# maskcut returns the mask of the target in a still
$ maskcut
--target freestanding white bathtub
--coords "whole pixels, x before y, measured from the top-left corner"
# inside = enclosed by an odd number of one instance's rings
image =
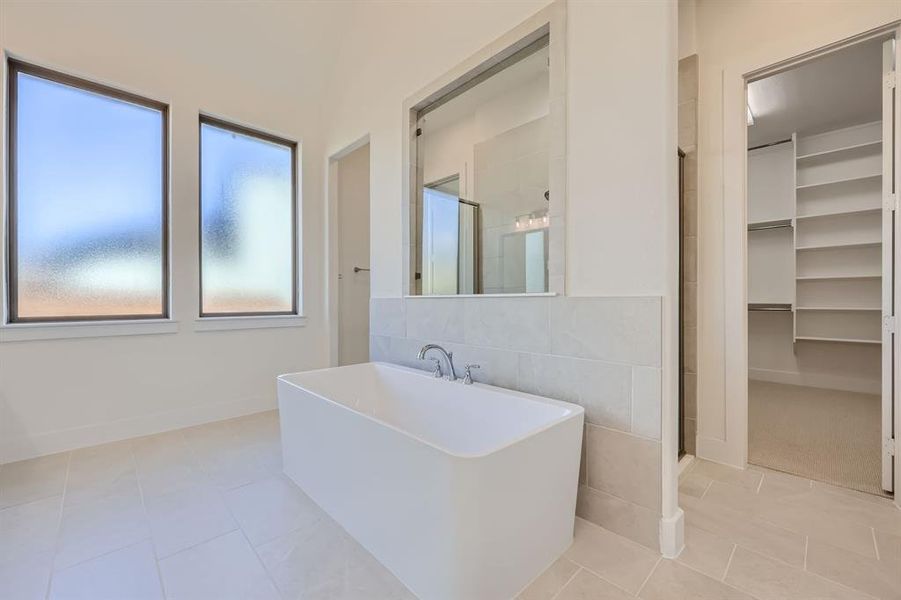
[[[433,378],[427,373],[383,363],[362,364],[279,376],[278,389],[285,473],[422,600],[509,600],[562,554],[572,541],[584,410],[576,405],[480,384],[469,385]]]

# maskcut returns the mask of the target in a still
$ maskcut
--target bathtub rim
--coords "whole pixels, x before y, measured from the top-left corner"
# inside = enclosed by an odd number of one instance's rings
[[[453,458],[460,459],[475,459],[488,457],[521,442],[527,438],[538,434],[572,419],[582,419],[584,425],[584,408],[577,404],[488,384],[473,382],[473,387],[496,391],[536,402],[557,406],[569,412],[542,425],[505,441],[482,452],[455,452],[380,419],[356,410],[342,403],[290,381],[286,378],[296,375],[303,375],[362,365],[373,365],[398,370],[419,377],[433,379],[432,375],[417,369],[380,361],[371,361],[366,363],[322,368],[277,375],[277,381],[302,391],[348,412],[359,416],[396,432],[419,443],[423,444]],[[458,382],[442,381],[448,385],[464,385]]]

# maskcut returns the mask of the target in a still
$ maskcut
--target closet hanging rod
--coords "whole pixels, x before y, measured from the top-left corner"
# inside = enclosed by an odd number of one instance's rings
[[[790,138],[778,141],[747,148],[751,151],[778,145],[791,142],[793,140]]]
[[[749,311],[762,312],[770,312],[791,311],[792,309],[791,304],[775,303],[749,303],[748,308]]]
[[[748,231],[756,231],[783,228],[792,228],[792,223],[790,219],[786,219],[787,220],[755,223],[748,224]]]

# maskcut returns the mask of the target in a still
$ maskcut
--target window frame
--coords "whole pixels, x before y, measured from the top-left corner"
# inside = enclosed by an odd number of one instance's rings
[[[284,137],[201,112],[198,119],[198,194],[197,198],[198,234],[197,242],[198,262],[198,315],[200,320],[209,321],[220,319],[271,317],[300,317],[299,289],[299,265],[300,259],[298,221],[298,142]],[[203,303],[203,209],[202,187],[203,179],[203,148],[202,133],[204,124],[237,134],[289,148],[291,153],[291,271],[292,288],[291,299],[291,309],[287,311],[206,312]]]
[[[169,104],[94,81],[16,59],[8,56],[7,61],[7,173],[6,264],[5,325],[30,324],[65,324],[134,321],[167,321],[171,319],[171,295],[170,209],[170,173]],[[36,77],[98,95],[158,111],[161,115],[161,188],[160,192],[161,212],[161,302],[159,313],[145,314],[57,316],[49,317],[19,317],[18,312],[18,277],[17,184],[18,134],[17,121],[18,111],[17,78],[20,73]]]

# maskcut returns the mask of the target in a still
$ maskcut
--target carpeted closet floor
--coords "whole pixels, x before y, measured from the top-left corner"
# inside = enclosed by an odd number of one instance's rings
[[[873,494],[884,495],[881,485],[881,461],[880,430],[881,408],[879,395],[765,382],[750,380],[749,388],[749,463]]]

